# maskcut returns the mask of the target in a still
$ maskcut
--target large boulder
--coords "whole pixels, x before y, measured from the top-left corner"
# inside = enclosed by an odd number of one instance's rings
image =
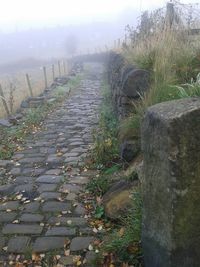
[[[127,140],[123,142],[120,147],[120,154],[121,158],[127,162],[131,162],[138,154],[140,151],[140,141],[136,140]]]
[[[142,95],[149,89],[150,79],[150,74],[148,71],[140,69],[132,69],[124,76],[124,80],[122,82],[122,90],[123,92],[126,96],[134,98],[138,98]]]
[[[103,197],[103,204],[105,211],[106,216],[112,219],[116,219],[120,217],[122,215],[126,213],[126,212],[132,205],[131,195],[134,188],[135,186],[136,188],[137,183],[136,181],[132,182],[130,182],[126,180],[123,180],[116,182]]]

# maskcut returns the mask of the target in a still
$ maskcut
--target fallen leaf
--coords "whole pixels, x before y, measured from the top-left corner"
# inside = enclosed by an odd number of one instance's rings
[[[118,236],[121,237],[124,235],[125,229],[122,227],[118,232]]]
[[[65,256],[69,256],[70,254],[70,250],[65,250],[64,253]]]
[[[37,262],[38,261],[41,259],[40,255],[36,253],[32,253],[32,260]]]

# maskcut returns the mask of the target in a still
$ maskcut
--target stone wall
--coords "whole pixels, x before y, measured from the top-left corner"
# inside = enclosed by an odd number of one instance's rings
[[[150,77],[149,72],[145,70],[137,68],[137,65],[128,65],[122,55],[114,52],[111,52],[108,58],[108,77],[111,88],[113,101],[116,108],[117,113],[120,119],[124,118],[132,111],[134,106],[132,103],[139,100],[141,95],[143,95],[146,90],[148,90]]]
[[[112,101],[114,105],[117,115],[120,121],[123,121],[134,109],[134,103],[140,101],[141,97],[149,88],[150,76],[149,72],[138,68],[134,65],[128,65],[122,55],[114,52],[110,52],[107,62],[107,67],[108,79],[110,86],[112,94]],[[120,149],[121,158],[130,163],[137,155],[140,150],[140,140],[136,139],[131,139],[126,137],[121,140]]]

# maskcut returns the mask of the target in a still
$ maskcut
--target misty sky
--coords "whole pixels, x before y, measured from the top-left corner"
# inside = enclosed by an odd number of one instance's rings
[[[52,26],[60,24],[75,24],[100,20],[107,20],[111,18],[114,18],[124,10],[130,8],[135,10],[135,14],[140,14],[140,12],[145,10],[164,6],[167,1],[165,0],[155,0],[151,1],[147,0],[0,0],[1,7],[0,14],[0,30],[6,31],[11,30],[12,31],[18,29],[18,30],[31,27],[37,27]],[[190,0],[190,2],[199,2],[199,0]],[[183,0],[182,3],[188,3],[188,0]]]

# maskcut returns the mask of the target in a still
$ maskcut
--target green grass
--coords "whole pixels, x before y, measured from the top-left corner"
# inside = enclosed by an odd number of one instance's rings
[[[99,259],[98,257],[96,264],[100,264],[105,257],[103,256],[106,254],[110,255],[111,253],[115,259],[114,266],[121,266],[122,263],[127,263],[136,267],[142,266],[141,234],[142,206],[141,194],[139,189],[133,192],[132,197],[132,207],[127,215],[121,219],[116,228],[111,233],[106,236],[100,251]],[[95,265],[98,266],[100,265]]]
[[[113,181],[111,176],[103,174],[100,175],[96,177],[91,178],[89,182],[86,187],[86,188],[89,192],[95,196],[103,196],[103,195],[110,187]]]
[[[158,31],[153,34],[149,34],[145,39],[138,39],[134,46],[127,49],[122,53],[129,64],[135,64],[142,68],[150,71],[151,77],[151,84],[148,92],[141,96],[141,100],[134,105],[133,111],[129,118],[123,121],[120,126],[120,139],[133,138],[140,138],[140,128],[143,116],[147,108],[155,104],[167,101],[179,99],[185,97],[199,96],[199,77],[198,73],[200,73],[200,50],[196,44],[197,43],[192,42],[186,31],[173,31],[168,29],[164,31]]]
[[[55,109],[60,106],[60,105],[69,94],[69,89],[73,90],[80,84],[81,80],[81,75],[77,75],[69,81],[68,85],[63,87],[59,86],[55,91],[53,96],[57,100],[51,103],[46,103],[36,108],[28,109],[24,117],[22,122],[18,125],[14,127],[8,128],[0,128],[0,159],[10,159],[15,151],[19,149],[19,148],[23,143],[25,137],[33,131],[39,130],[42,125],[43,120],[48,116],[49,112],[51,112]]]
[[[103,102],[100,109],[100,115],[99,124],[96,131],[94,131],[94,146],[92,152],[92,157],[94,160],[95,164],[100,165],[104,165],[104,166],[108,164],[119,156],[118,133],[118,121],[116,116],[114,110],[113,106],[111,102],[111,93],[107,84],[105,83],[102,85],[103,89]]]

